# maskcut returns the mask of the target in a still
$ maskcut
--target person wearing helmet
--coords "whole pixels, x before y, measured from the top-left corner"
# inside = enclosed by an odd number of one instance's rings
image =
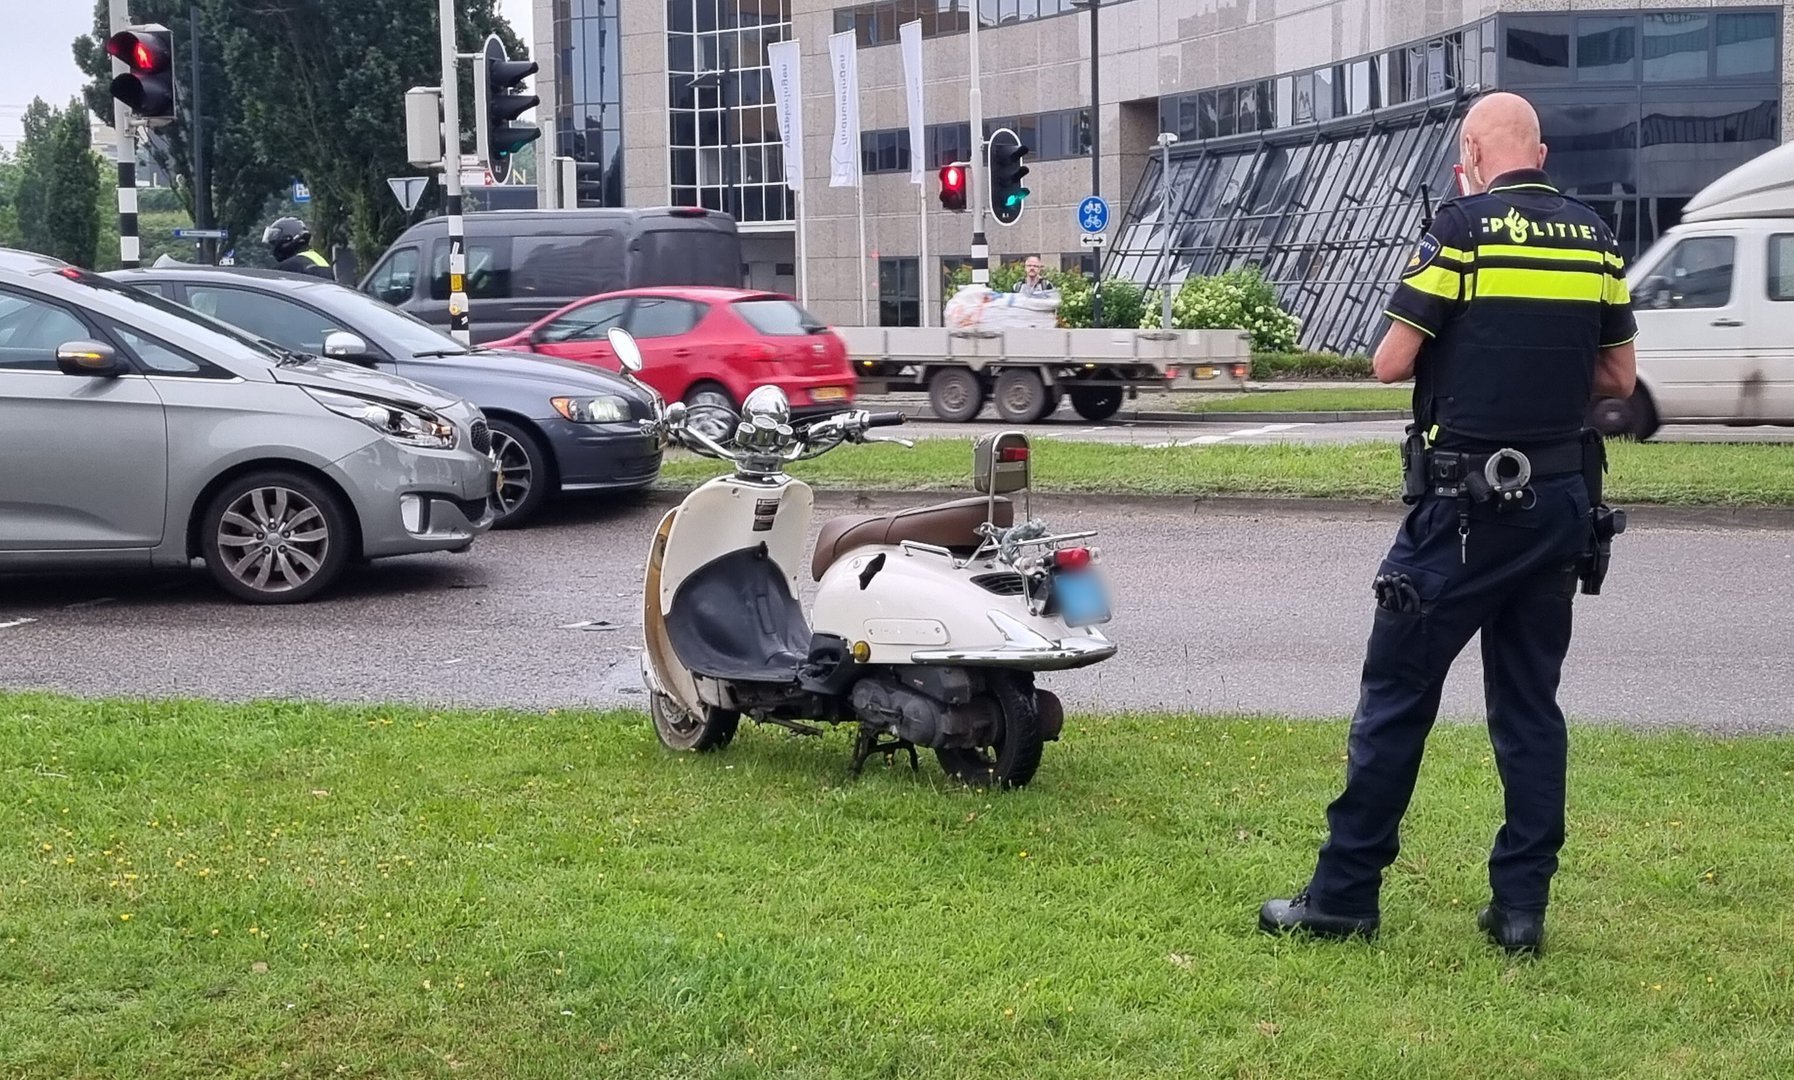
[[[311,248],[311,234],[307,225],[300,219],[289,216],[278,219],[267,227],[262,238],[276,260],[276,269],[285,272],[307,274],[333,280],[334,276],[328,260]]]

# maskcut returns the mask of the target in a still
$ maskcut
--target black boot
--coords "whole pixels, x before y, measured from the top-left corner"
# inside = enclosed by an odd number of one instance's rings
[[[1494,944],[1511,953],[1539,953],[1542,949],[1545,916],[1543,912],[1514,912],[1491,903],[1479,912],[1478,925]]]
[[[1261,931],[1274,934],[1303,929],[1317,936],[1333,938],[1345,938],[1357,933],[1369,939],[1376,935],[1379,922],[1377,917],[1355,917],[1331,914],[1315,908],[1305,891],[1290,899],[1274,899],[1266,901],[1261,908],[1259,916],[1259,927]]]

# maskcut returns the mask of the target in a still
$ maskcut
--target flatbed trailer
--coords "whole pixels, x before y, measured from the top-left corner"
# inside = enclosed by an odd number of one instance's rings
[[[1035,329],[962,330],[932,327],[836,327],[856,370],[859,394],[926,391],[933,414],[943,421],[966,422],[976,418],[988,401],[1006,423],[1034,423],[1051,414],[1067,396],[1079,415],[1094,422],[1110,418],[1139,393],[1235,391],[1243,389],[1251,372],[1250,336],[1243,330]]]

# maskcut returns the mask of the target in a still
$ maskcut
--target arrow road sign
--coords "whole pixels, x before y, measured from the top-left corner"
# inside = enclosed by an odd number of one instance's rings
[[[1106,230],[1110,217],[1110,211],[1107,202],[1099,196],[1092,195],[1083,200],[1078,207],[1078,222],[1083,232],[1091,234],[1100,233]]]
[[[1104,245],[1106,238],[1105,234],[1099,233],[1085,233],[1080,236],[1080,243],[1082,247],[1092,248],[1100,247]]]
[[[201,240],[205,239],[222,240],[228,238],[228,230],[222,229],[177,228],[173,230],[173,236],[178,239],[186,239]]]
[[[431,176],[416,176],[414,177],[393,177],[386,180],[405,213],[413,212],[431,181]]]

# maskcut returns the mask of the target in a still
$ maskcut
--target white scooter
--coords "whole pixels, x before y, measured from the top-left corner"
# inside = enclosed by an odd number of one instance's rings
[[[783,391],[767,385],[749,395],[728,446],[690,424],[686,406],[676,402],[644,425],[664,439],[734,466],[734,472],[703,484],[663,517],[649,549],[644,594],[644,676],[657,735],[669,749],[712,750],[731,742],[742,714],[804,734],[821,735],[814,722],[858,724],[854,772],[873,755],[906,752],[914,769],[917,747],[933,749],[946,772],[969,783],[1020,787],[1034,777],[1045,742],[1058,739],[1064,718],[1058,697],[1033,685],[1035,672],[1085,667],[1112,657],[1117,647],[1094,628],[1111,617],[1089,532],[1055,536],[1036,520],[1015,524],[1010,493],[1028,490],[1029,442],[1017,431],[988,436],[974,446],[976,498],[886,515],[838,517],[823,524],[807,567],[803,557],[813,512],[812,489],[784,472],[785,466],[853,442],[908,442],[872,433],[875,428],[902,424],[903,414],[851,411],[793,424]],[[640,367],[639,353],[626,332],[612,328],[609,340],[627,371]],[[806,568],[819,584],[809,621],[797,597],[800,572]]]

